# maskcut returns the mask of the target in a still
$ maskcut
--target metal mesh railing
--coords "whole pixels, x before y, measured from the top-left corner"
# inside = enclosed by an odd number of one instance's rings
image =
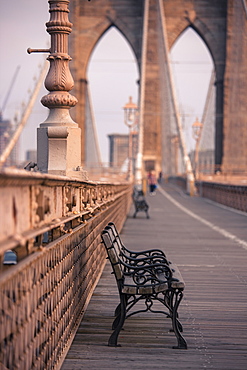
[[[124,223],[131,199],[131,186],[118,187],[114,196],[114,185],[111,185],[111,196],[98,198],[98,204],[91,193],[90,201],[84,199],[91,211],[84,213],[87,217],[76,223],[72,222],[62,235],[56,232],[60,227],[55,224],[50,224],[49,240],[32,253],[25,256],[14,266],[6,267],[0,276],[0,363],[4,369],[55,369],[59,368],[71,343],[95,286],[99,278],[105,263],[105,251],[101,243],[100,234],[102,230],[109,221],[114,221],[120,230]],[[37,228],[36,232],[38,239],[40,231],[44,237],[43,228]],[[14,249],[18,253],[18,248],[24,248],[17,244]]]

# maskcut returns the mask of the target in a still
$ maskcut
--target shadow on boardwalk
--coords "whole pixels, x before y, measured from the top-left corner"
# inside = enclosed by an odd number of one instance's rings
[[[241,370],[247,369],[247,242],[246,215],[222,208],[201,198],[190,198],[170,186],[166,186],[153,197],[146,196],[150,207],[150,219],[146,219],[145,213],[139,213],[136,219],[132,218],[133,210],[132,208],[121,234],[123,241],[129,248],[137,250],[157,247],[164,250],[170,259],[177,264],[186,284],[185,296],[179,309],[180,317],[184,327],[184,335],[188,344],[188,350],[175,350],[171,347],[177,343],[174,334],[169,332],[171,325],[170,320],[161,315],[147,313],[129,318],[119,336],[119,343],[123,346],[115,348],[106,346],[110,334],[114,310],[118,302],[118,296],[114,278],[108,262],[63,365],[62,370],[97,369],[156,369],[200,369]]]

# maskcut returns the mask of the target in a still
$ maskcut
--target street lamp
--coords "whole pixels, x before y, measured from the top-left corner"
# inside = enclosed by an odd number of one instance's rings
[[[137,105],[132,102],[132,97],[129,97],[129,102],[125,104],[124,108],[123,106],[124,112],[124,123],[128,126],[129,130],[129,135],[128,156],[128,165],[127,180],[132,180],[133,174],[133,152],[132,133],[132,129],[134,125],[136,122],[136,117],[138,108]]]
[[[203,126],[203,124],[197,120],[199,119],[197,117],[196,120],[192,125],[192,135],[196,142],[195,150],[194,163],[195,179],[199,178],[198,177],[198,170],[199,152],[199,145],[201,137]]]

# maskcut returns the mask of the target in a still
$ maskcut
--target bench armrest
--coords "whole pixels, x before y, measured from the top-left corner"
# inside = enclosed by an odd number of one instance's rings
[[[157,254],[152,255],[148,256],[141,257],[142,255],[141,253],[138,257],[138,258],[125,254],[123,251],[120,253],[120,257],[127,263],[133,266],[142,266],[159,263],[163,263],[169,265],[170,262],[169,262],[165,256]]]
[[[136,266],[128,264],[125,262],[121,260],[119,260],[119,262],[122,266],[124,271],[124,275],[132,278],[136,285],[143,285],[147,283],[147,282],[158,283],[167,282],[171,282],[173,278],[173,273],[169,266],[167,264],[163,263],[156,263],[150,264],[143,266]]]
[[[147,257],[155,255],[161,255],[165,257],[166,259],[166,256],[164,252],[162,250],[158,249],[149,249],[141,251],[133,251],[127,248],[126,247],[123,243],[118,232],[114,223],[113,222],[109,222],[107,226],[106,225],[105,230],[111,230],[113,236],[112,238],[112,242],[117,241],[121,247],[121,248],[125,250],[127,254],[134,258],[138,258],[142,256],[145,257]]]
[[[122,246],[126,251],[126,252],[130,254],[130,256],[134,258],[138,258],[142,256],[145,257],[160,256],[164,256],[162,257],[166,258],[166,256],[164,252],[158,249],[151,249],[145,250],[138,252],[127,249],[123,244]]]

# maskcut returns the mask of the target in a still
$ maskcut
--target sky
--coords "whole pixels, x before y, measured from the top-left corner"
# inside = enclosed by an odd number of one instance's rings
[[[6,107],[3,112],[3,118],[12,120],[16,114],[20,117],[24,105],[28,100],[29,95],[35,84],[34,77],[39,75],[40,67],[44,63],[45,55],[41,54],[27,54],[27,48],[49,48],[50,37],[46,31],[45,23],[49,20],[49,5],[47,0],[9,0],[0,2],[0,44],[2,55],[0,62],[0,108],[3,105],[17,67],[20,66],[18,74],[10,93]],[[88,69],[88,79],[90,87],[99,142],[103,162],[109,162],[109,142],[107,135],[113,133],[127,133],[128,129],[124,124],[122,108],[132,95],[134,103],[138,101],[137,90],[138,71],[134,55],[127,42],[116,29],[112,28],[102,38],[97,44],[91,57]],[[177,41],[172,50],[171,57],[178,102],[181,111],[185,136],[189,151],[194,145],[191,130],[191,126],[197,117],[201,119],[212,67],[212,62],[208,50],[194,31],[189,30]],[[41,97],[49,92],[43,87],[20,139],[20,159],[25,160],[25,150],[36,149],[37,128],[47,117],[48,111],[40,102]]]

